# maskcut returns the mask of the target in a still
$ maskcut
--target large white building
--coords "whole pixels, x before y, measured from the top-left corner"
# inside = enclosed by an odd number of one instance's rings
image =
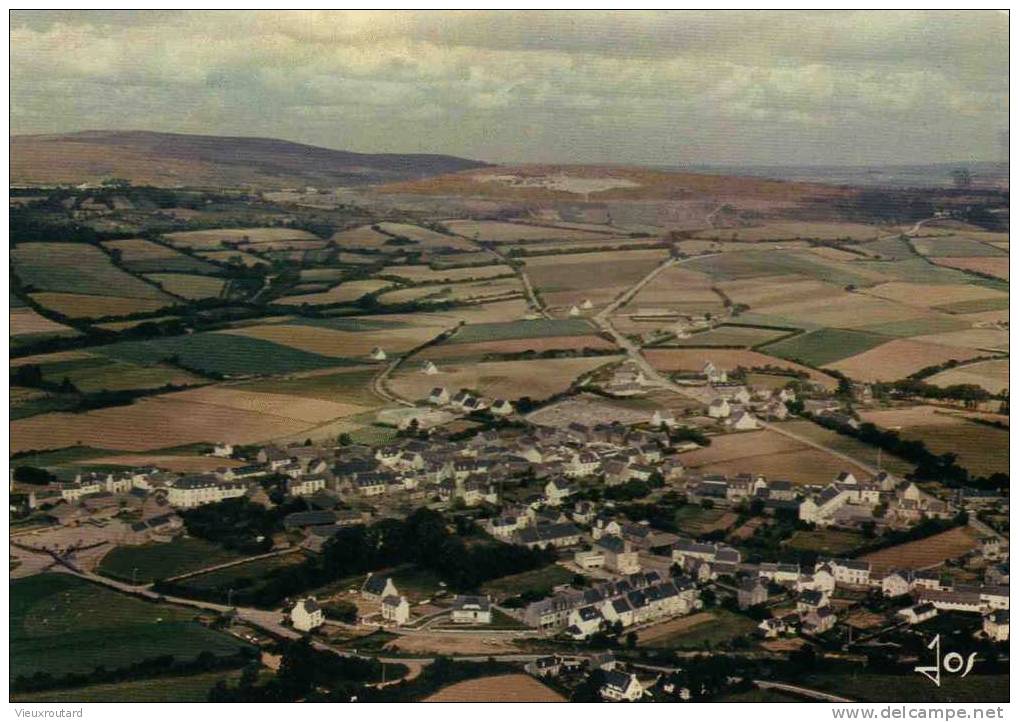
[[[239,482],[224,481],[212,474],[185,476],[178,479],[167,489],[168,494],[167,500],[171,506],[182,508],[193,508],[204,504],[220,502],[226,499],[243,496],[246,492],[246,485]]]

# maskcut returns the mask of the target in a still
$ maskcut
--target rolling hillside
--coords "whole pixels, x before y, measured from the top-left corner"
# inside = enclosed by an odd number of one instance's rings
[[[335,150],[268,138],[226,137],[130,131],[86,131],[69,134],[16,136],[10,138],[12,183],[68,183],[95,182],[114,177],[127,179],[136,184],[232,187],[251,186],[270,188],[311,185],[329,187],[403,181],[483,167],[484,163],[451,156],[420,154],[364,154]]]

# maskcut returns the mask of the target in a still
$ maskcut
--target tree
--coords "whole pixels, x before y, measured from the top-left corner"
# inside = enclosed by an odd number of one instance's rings
[[[14,480],[18,482],[35,485],[45,485],[56,480],[55,476],[46,470],[41,468],[30,466],[19,466],[14,468]]]

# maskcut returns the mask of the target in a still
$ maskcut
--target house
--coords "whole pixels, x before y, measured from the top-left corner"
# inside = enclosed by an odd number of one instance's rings
[[[233,445],[225,442],[218,442],[214,447],[211,455],[216,457],[227,458],[232,456],[234,449]]]
[[[602,698],[611,701],[637,701],[643,696],[644,690],[636,675],[615,670],[604,671],[604,682],[599,691]]]
[[[557,479],[548,482],[545,487],[545,497],[549,505],[554,506],[559,506],[574,493],[573,487],[566,481],[562,479]]]
[[[404,625],[410,618],[410,606],[408,601],[405,596],[389,595],[382,598],[381,609],[381,614],[384,620],[391,622],[397,625]]]
[[[491,599],[486,596],[475,596],[459,595],[454,598],[451,610],[451,622],[459,624],[491,624],[492,620]]]
[[[290,613],[290,618],[294,628],[295,629],[302,632],[308,632],[320,626],[324,623],[324,615],[321,608],[313,597],[299,600],[294,606]]]
[[[640,565],[638,552],[632,549],[629,542],[618,536],[604,536],[594,543],[594,550],[603,554],[605,568],[614,573],[626,575],[640,572]]]
[[[532,548],[569,547],[580,543],[581,531],[571,523],[553,523],[551,524],[542,524],[518,530],[515,535],[515,543]]]
[[[450,395],[445,387],[436,387],[431,390],[427,401],[431,404],[440,406],[448,404],[450,400]]]
[[[731,429],[738,431],[756,430],[759,426],[757,420],[749,411],[741,410],[733,414],[727,423]]]
[[[998,642],[1007,642],[1009,638],[1009,612],[1006,610],[996,610],[983,617],[983,631],[990,640]]]
[[[380,347],[377,346],[372,349],[370,356],[373,360],[380,361],[387,359],[387,355],[384,350]]]
[[[827,595],[820,591],[816,590],[808,590],[801,593],[797,600],[797,612],[802,613],[808,613],[811,611],[815,611],[828,603]]]
[[[808,612],[803,618],[802,630],[808,634],[822,634],[833,628],[837,620],[837,618],[831,607],[826,605],[816,610]]]
[[[238,482],[227,482],[221,480],[212,473],[179,477],[168,489],[167,501],[171,506],[183,508],[191,508],[205,504],[218,502],[225,499],[243,496],[246,492],[245,484]]]
[[[782,617],[773,617],[762,620],[758,626],[758,628],[764,637],[771,639],[795,630],[795,625],[798,621],[795,615],[787,615]]]
[[[540,657],[525,665],[524,670],[533,676],[541,678],[555,677],[558,676],[563,665],[563,659],[555,654],[554,656]]]
[[[500,416],[506,416],[511,414],[515,411],[512,403],[504,399],[498,399],[491,405],[491,413]]]
[[[389,596],[400,596],[392,578],[373,574],[368,574],[361,588],[361,594],[363,598],[379,601]]]
[[[326,479],[323,475],[305,476],[300,479],[289,479],[286,484],[288,493],[294,496],[310,496],[325,489],[326,483]]]
[[[902,617],[909,625],[915,625],[937,616],[938,610],[931,602],[925,602],[898,611],[895,616]]]
[[[728,401],[724,398],[715,398],[708,406],[708,416],[717,419],[724,419],[729,417],[731,413],[731,407]]]
[[[567,628],[566,633],[574,639],[580,640],[586,639],[600,630],[603,622],[605,621],[602,615],[594,605],[588,605],[572,611],[567,620]]]
[[[710,384],[722,383],[726,383],[728,379],[727,373],[723,370],[719,370],[711,361],[705,363],[702,369],[702,374]]]
[[[740,583],[737,592],[738,604],[741,609],[746,609],[750,607],[765,603],[768,598],[768,592],[767,585],[759,578],[747,578]]]
[[[439,373],[439,370],[435,363],[429,360],[424,362],[422,366],[422,372],[427,375],[435,375]]]

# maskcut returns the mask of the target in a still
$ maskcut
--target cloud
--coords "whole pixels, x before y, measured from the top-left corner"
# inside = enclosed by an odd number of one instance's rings
[[[14,11],[11,31],[12,131],[51,132],[97,127],[124,127],[215,133],[255,133],[366,151],[441,151],[488,159],[653,162],[665,155],[680,162],[900,162],[998,156],[1008,108],[1008,17],[996,13],[854,12],[419,12],[220,12]]]

